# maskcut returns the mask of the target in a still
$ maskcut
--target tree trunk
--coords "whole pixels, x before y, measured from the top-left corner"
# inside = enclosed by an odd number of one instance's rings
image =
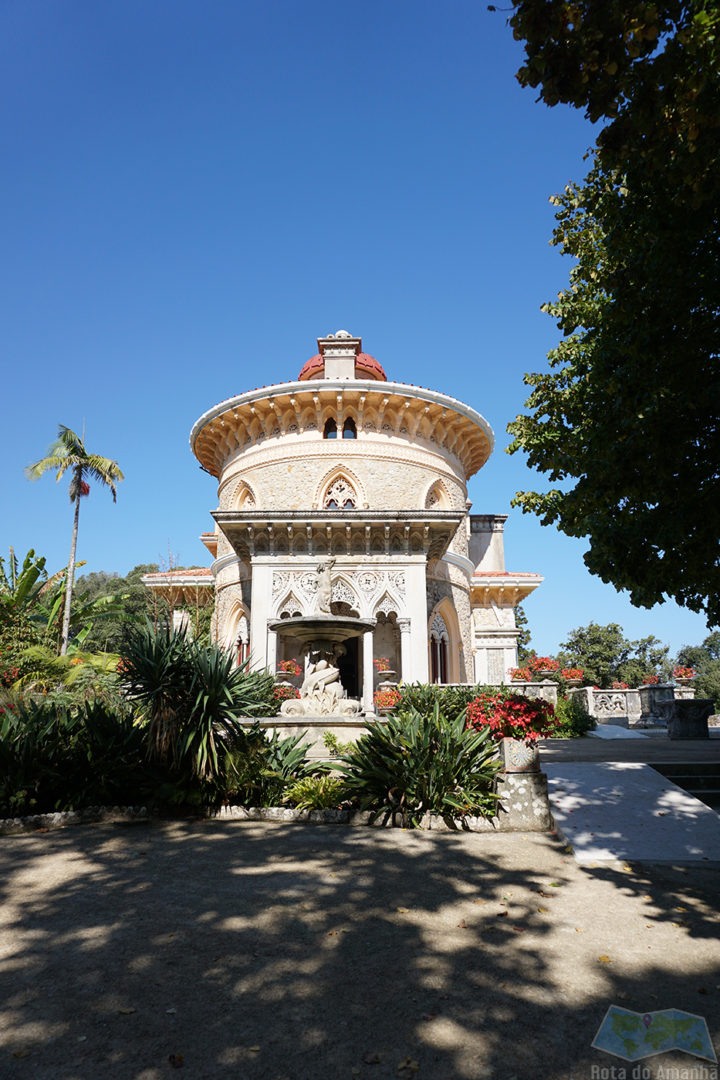
[[[72,537],[70,553],[66,576],[66,592],[62,628],[60,654],[62,656],[66,655],[68,649],[72,595],[73,590],[79,520],[80,496],[78,491],[75,501]]]

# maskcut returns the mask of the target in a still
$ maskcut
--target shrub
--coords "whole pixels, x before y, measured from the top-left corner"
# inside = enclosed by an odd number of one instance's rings
[[[132,804],[146,802],[159,778],[147,767],[142,734],[127,714],[117,714],[99,702],[89,702],[74,710],[60,708],[53,702],[18,699],[13,702],[6,699],[0,709],[0,816],[12,816],[80,809],[99,805]]]
[[[450,719],[437,701],[430,712],[414,710],[389,717],[387,724],[374,724],[343,757],[338,768],[344,777],[346,790],[360,808],[370,810],[372,822],[382,816],[384,825],[391,819],[393,824],[418,827],[425,812],[440,814],[447,823],[454,825],[456,819],[471,815],[492,816],[496,810],[498,797],[494,790],[499,761],[488,731],[476,732],[467,728],[464,709]]]
[[[348,752],[354,744],[353,742],[341,742],[333,732],[326,730],[323,734],[323,744],[328,751],[331,758],[336,758],[342,756]]]
[[[416,710],[422,712],[431,712],[438,702],[442,711],[447,715],[456,715],[466,708],[467,704],[483,691],[497,691],[497,687],[485,687],[477,685],[446,686],[442,685],[413,683],[402,685],[402,701],[396,709],[396,713],[403,714],[409,714]]]
[[[343,800],[345,796],[345,784],[341,779],[329,773],[303,777],[287,788],[283,802],[293,804],[298,810],[316,810],[336,808]]]
[[[300,698],[300,691],[295,687],[289,684],[281,683],[273,687],[272,693],[274,704],[272,715],[279,713],[282,703],[287,700]]]
[[[573,693],[567,697],[559,697],[555,709],[556,726],[551,734],[550,738],[571,738],[584,736],[595,727],[595,721],[585,710],[578,695]]]
[[[269,735],[257,723],[244,730],[228,755],[226,765],[226,788],[223,801],[245,806],[276,806],[282,801],[287,789],[298,780],[306,777],[312,767],[307,760],[308,743],[303,742],[306,732],[296,736],[282,737],[276,731]]]

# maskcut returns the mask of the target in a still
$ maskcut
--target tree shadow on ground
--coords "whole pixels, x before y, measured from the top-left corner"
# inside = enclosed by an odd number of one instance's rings
[[[641,1012],[674,1007],[717,1018],[717,925],[706,895],[680,891],[680,881],[652,881],[646,872],[582,871],[554,838],[544,835],[456,834],[209,821],[83,828],[6,840],[0,853],[2,992],[0,1012],[0,1075],[26,1080],[158,1080],[182,1062],[187,1077],[277,1080],[414,1077],[448,1080],[591,1077],[591,1067],[626,1064],[590,1048],[598,1026],[612,1002]],[[693,912],[688,919],[673,919],[669,904]]]

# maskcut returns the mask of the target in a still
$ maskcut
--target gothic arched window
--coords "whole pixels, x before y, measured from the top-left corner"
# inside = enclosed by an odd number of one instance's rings
[[[329,417],[324,426],[323,438],[328,439],[337,439],[338,434],[337,429],[337,424],[335,420]]]
[[[353,488],[350,484],[343,476],[338,476],[327,490],[322,508],[331,510],[344,509],[355,509],[357,502],[357,497]]]
[[[349,417],[344,421],[342,435],[342,439],[357,439],[357,431],[355,421]]]

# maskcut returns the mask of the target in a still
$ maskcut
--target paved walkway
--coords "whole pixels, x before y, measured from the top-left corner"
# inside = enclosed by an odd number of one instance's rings
[[[720,761],[720,737],[714,734],[710,740],[670,741],[666,736],[638,738],[635,732],[623,738],[617,729],[601,738],[545,741],[541,751],[542,770],[548,775],[551,808],[559,833],[572,847],[576,860],[583,866],[628,860],[678,865],[709,864],[720,865],[720,815],[655,771],[651,764]]]

